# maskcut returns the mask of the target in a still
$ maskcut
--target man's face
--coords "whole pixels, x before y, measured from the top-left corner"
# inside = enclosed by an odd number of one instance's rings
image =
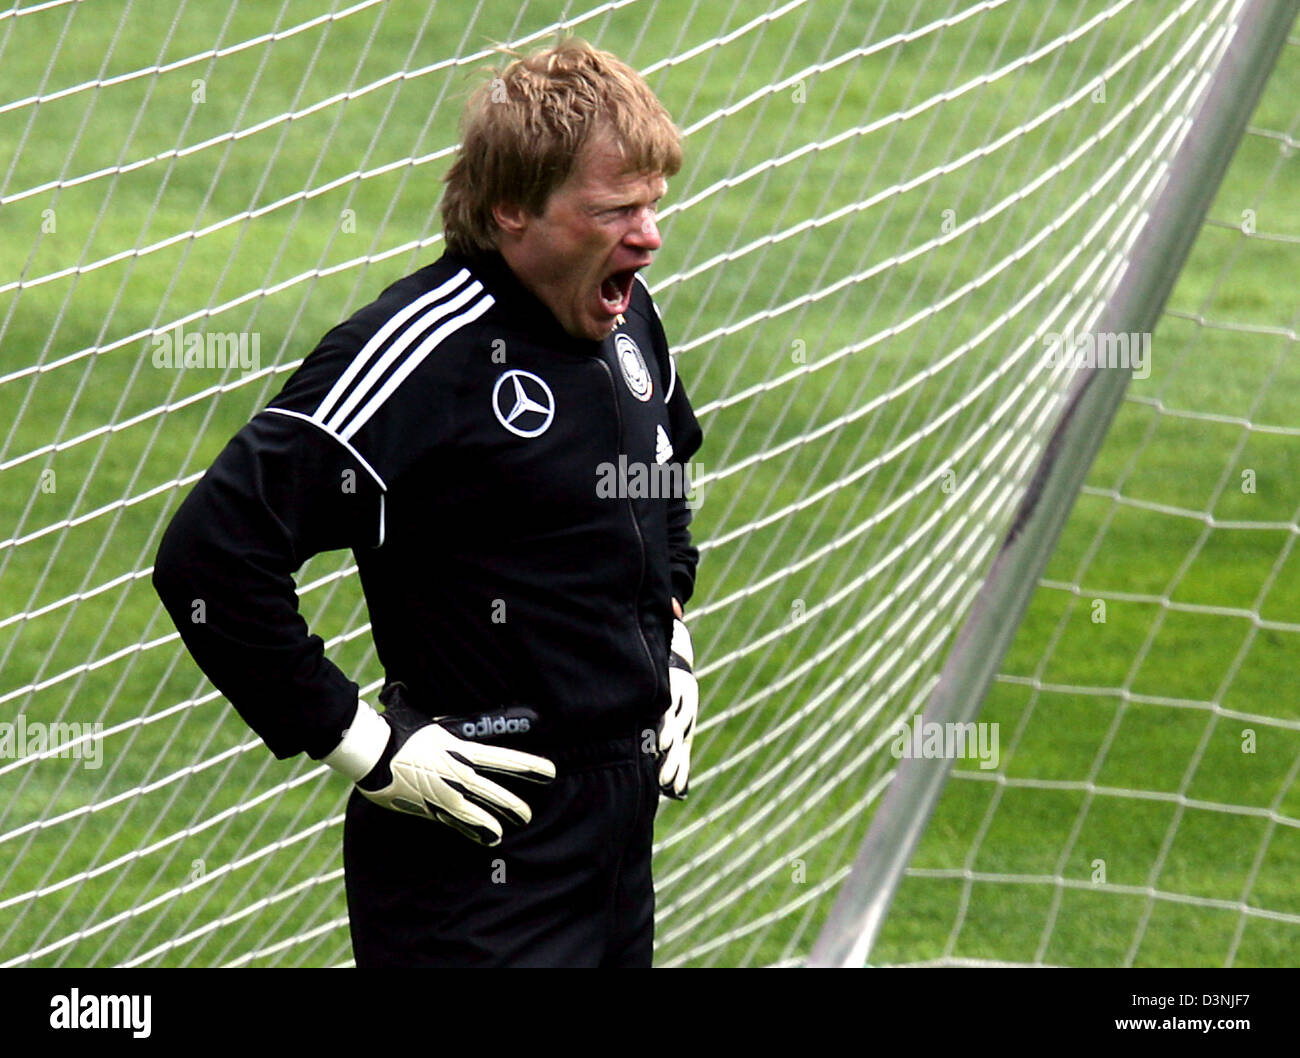
[[[657,204],[667,188],[662,174],[627,172],[615,146],[598,136],[589,143],[569,179],[551,195],[541,215],[532,215],[516,205],[496,208],[501,253],[522,283],[548,307],[565,330],[573,336],[598,341],[610,333],[630,304],[635,272],[649,264],[661,243],[656,223]]]

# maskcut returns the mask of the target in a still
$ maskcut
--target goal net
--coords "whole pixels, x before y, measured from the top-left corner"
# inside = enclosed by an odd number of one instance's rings
[[[1300,450],[1296,349],[1300,320],[1295,293],[1281,282],[1300,236],[1295,204],[1300,127],[1293,100],[1300,74],[1300,39],[1289,39],[1153,339],[1155,366],[1147,379],[1135,379],[981,715],[1004,732],[997,776],[959,766],[882,933],[875,957],[883,962],[1105,965],[1294,966],[1300,950],[1300,903],[1293,881],[1300,870],[1300,714],[1289,674],[1300,647],[1300,494],[1295,473]]]
[[[1107,299],[1244,6],[1241,0],[701,3],[697,0],[435,3],[154,4],[31,2],[0,12],[0,146],[0,407],[0,779],[0,965],[341,965],[350,962],[339,852],[345,785],[308,758],[276,763],[190,661],[148,583],[159,536],[186,490],[332,324],[441,252],[437,202],[463,96],[497,41],[528,50],[567,30],[614,51],[642,71],[684,130],[687,161],[661,211],[664,246],[648,276],[706,435],[696,487],[701,584],[689,612],[704,700],[689,802],[662,806],[656,842],[659,965],[798,963],[808,952],[898,762],[899,729],[919,713],[1059,415],[1077,365],[1047,353],[1089,326]],[[1285,660],[1297,647],[1296,530],[1295,306],[1282,284],[1295,244],[1295,47],[1287,47],[1266,103],[1159,331],[1115,431],[981,720],[999,723],[999,759],[961,760],[881,942],[881,961],[1268,962],[1295,951],[1299,721]],[[372,695],[382,680],[350,554],[312,559],[297,576],[303,614],[337,663]]]

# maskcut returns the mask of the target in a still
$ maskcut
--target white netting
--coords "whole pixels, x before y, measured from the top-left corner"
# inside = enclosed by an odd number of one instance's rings
[[[1296,347],[1300,323],[1294,291],[1282,282],[1300,237],[1296,200],[1298,125],[1292,105],[1300,66],[1300,41],[1289,40],[1160,327],[1154,333],[1150,377],[1134,383],[983,714],[1007,734],[999,773],[958,772],[901,893],[878,955],[885,960],[959,962],[972,957],[1022,963],[1293,966],[1300,949],[1300,905],[1293,882],[1300,865],[1300,716],[1290,674],[1300,647],[1300,509]],[[919,915],[931,924],[921,944],[904,923]]]

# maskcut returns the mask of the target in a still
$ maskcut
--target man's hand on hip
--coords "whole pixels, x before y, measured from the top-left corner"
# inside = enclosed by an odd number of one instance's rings
[[[359,701],[357,713],[338,747],[323,761],[353,780],[364,797],[386,808],[439,821],[457,829],[479,843],[490,846],[500,843],[504,821],[523,826],[532,819],[531,809],[523,800],[485,776],[491,774],[508,775],[543,784],[555,778],[555,765],[546,758],[507,748],[463,739],[403,703],[400,694],[392,694],[382,717],[365,701]]]
[[[680,618],[680,607],[674,599],[674,610],[678,615],[674,621],[669,663],[670,703],[659,724],[658,746],[662,756],[659,783],[662,794],[674,799],[684,799],[688,793],[691,749],[698,713],[699,689],[693,670],[693,647],[687,627]]]

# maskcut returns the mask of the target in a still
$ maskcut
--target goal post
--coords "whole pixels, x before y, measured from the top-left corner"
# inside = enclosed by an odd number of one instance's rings
[[[1190,120],[1181,146],[1168,163],[1164,184],[1134,245],[1118,284],[1091,327],[1094,349],[1106,348],[1103,336],[1152,333],[1300,9],[1300,1],[1251,0],[1229,26],[1231,38],[1215,69],[1207,77],[1203,96]],[[1082,368],[1004,541],[956,639],[923,712],[923,724],[964,725],[974,720],[1004,657],[1128,385],[1132,365],[1099,363]],[[954,764],[954,758],[914,756],[902,760],[807,962],[811,967],[849,967],[866,965],[894,894]]]

